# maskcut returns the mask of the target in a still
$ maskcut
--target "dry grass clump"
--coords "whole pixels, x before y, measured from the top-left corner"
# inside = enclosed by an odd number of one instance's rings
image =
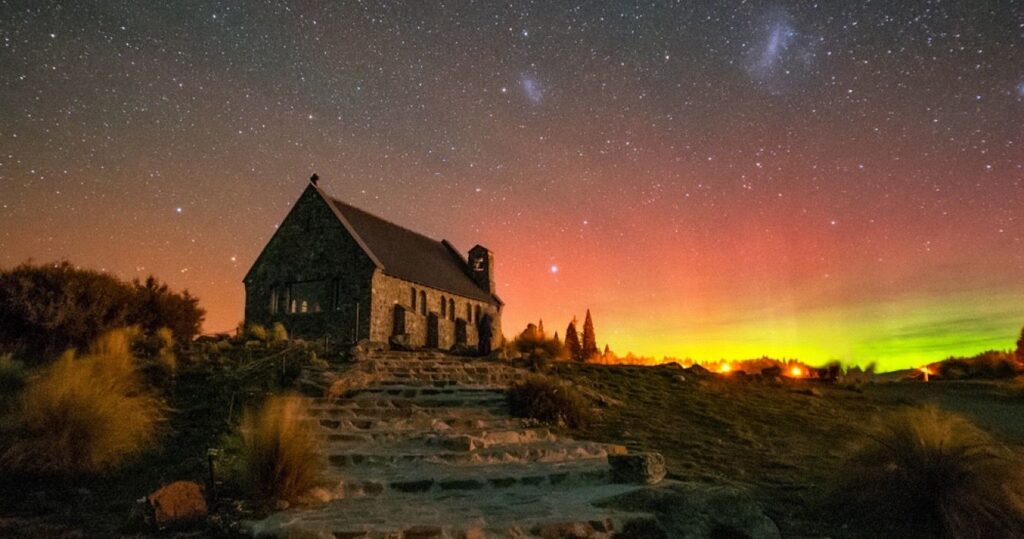
[[[301,398],[296,396],[277,396],[269,398],[258,413],[246,413],[241,422],[242,451],[241,455],[243,480],[254,493],[264,499],[294,501],[320,484],[324,467],[317,434],[309,424],[299,421],[305,414]]]
[[[246,336],[250,339],[265,342],[268,340],[269,336],[268,332],[265,326],[253,323],[248,325],[246,328]]]
[[[289,335],[286,328],[283,324],[279,322],[275,322],[272,327],[269,338],[271,342],[276,343],[286,343],[289,339]]]
[[[70,351],[29,381],[10,419],[11,431],[3,434],[8,441],[0,450],[0,468],[20,473],[69,476],[98,473],[116,467],[129,457],[138,453],[153,441],[166,408],[143,384],[130,349],[133,332],[129,330],[115,330],[98,337],[85,357],[77,357]]]
[[[534,375],[519,383],[512,386],[507,393],[510,410],[513,416],[529,418],[552,424],[563,424],[571,428],[585,427],[593,418],[593,412],[589,400],[577,390],[565,383],[545,376]]]
[[[1019,462],[1010,452],[995,444],[991,437],[960,416],[943,412],[930,405],[896,412],[876,424],[869,437],[851,454],[842,471],[835,499],[850,511],[848,517],[859,527],[866,526],[880,533],[919,537],[1015,537],[1024,533],[1024,479]]]

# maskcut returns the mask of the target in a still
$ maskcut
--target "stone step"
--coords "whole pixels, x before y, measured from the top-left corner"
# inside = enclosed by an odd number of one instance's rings
[[[476,419],[489,419],[507,415],[507,405],[499,405],[472,407],[455,406],[417,407],[337,407],[309,410],[308,417],[318,419],[389,419],[416,418],[425,419],[429,418]]]
[[[338,397],[346,399],[373,396],[381,396],[411,398],[445,396],[471,396],[481,394],[486,394],[492,396],[503,396],[505,391],[490,386],[453,384],[447,381],[440,386],[403,383],[397,380],[392,383],[385,384],[375,383],[369,386],[351,389]],[[328,405],[338,401],[324,398],[313,399],[312,405]]]
[[[606,459],[582,459],[568,462],[520,464],[502,464],[455,467],[449,465],[421,462],[410,465],[400,464],[384,468],[349,468],[342,472],[334,471],[328,476],[328,480],[335,482],[334,496],[338,498],[349,498],[367,496],[380,496],[397,493],[440,493],[454,491],[499,489],[527,486],[537,487],[541,486],[596,485],[608,482],[610,474]]]
[[[614,530],[622,529],[623,523],[646,515],[593,507],[592,502],[636,490],[636,485],[603,483],[592,485],[515,485],[508,488],[417,493],[396,493],[384,496],[366,496],[335,500],[316,510],[297,509],[277,513],[261,521],[247,523],[244,532],[253,536],[330,537],[349,539],[428,539],[487,537],[564,537],[611,538]]]
[[[508,402],[505,393],[494,391],[472,391],[472,392],[428,394],[405,396],[395,396],[387,394],[373,393],[360,393],[348,398],[337,400],[328,404],[312,404],[307,408],[314,410],[349,409],[354,408],[397,408],[418,407],[422,408],[451,407],[494,406]]]
[[[610,453],[614,454],[626,452],[623,447],[591,442],[567,442],[563,441],[505,445],[498,445],[472,450],[441,450],[417,447],[414,443],[407,447],[397,446],[368,446],[360,447],[347,444],[342,448],[327,447],[326,451],[329,464],[336,467],[367,466],[388,466],[400,463],[416,463],[421,462],[444,463],[452,465],[471,465],[501,463],[560,462],[583,459],[604,458]]]
[[[421,432],[425,431],[444,432],[455,432],[461,429],[490,430],[511,429],[523,427],[529,421],[505,417],[491,416],[474,416],[447,417],[425,415],[416,417],[404,417],[387,419],[364,417],[308,418],[299,420],[319,425],[326,433],[347,432],[351,433],[362,432]]]
[[[455,448],[467,446],[471,443],[476,447],[486,447],[490,445],[524,443],[540,441],[554,441],[558,438],[546,428],[540,427],[531,428],[511,428],[489,429],[478,428],[446,429],[398,429],[390,428],[354,431],[339,429],[328,431],[324,439],[329,443],[347,443],[354,444],[399,442],[413,440],[420,440],[427,444]]]

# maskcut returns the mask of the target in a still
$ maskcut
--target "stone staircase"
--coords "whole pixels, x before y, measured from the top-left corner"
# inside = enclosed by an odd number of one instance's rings
[[[309,397],[307,420],[322,432],[333,500],[319,507],[289,509],[252,524],[251,533],[260,536],[414,539],[500,537],[609,537],[632,515],[594,507],[590,502],[635,490],[638,486],[610,482],[607,455],[625,453],[624,447],[569,439],[530,421],[509,417],[504,392],[508,385],[525,377],[526,372],[497,362],[468,360],[427,352],[376,352],[335,379],[328,373],[303,373],[302,387],[328,397]]]

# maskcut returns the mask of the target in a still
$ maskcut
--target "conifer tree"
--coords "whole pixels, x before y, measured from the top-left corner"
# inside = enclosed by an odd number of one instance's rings
[[[590,311],[587,309],[583,330],[582,343],[582,356],[584,361],[589,360],[599,354],[596,342],[596,336]]]
[[[1022,328],[1020,337],[1016,344],[1017,344],[1016,352],[1016,356],[1018,361],[1024,363],[1024,328]]]
[[[546,333],[544,329],[543,319],[540,319],[537,327],[540,338],[542,340],[546,339]]]
[[[575,361],[582,361],[585,359],[583,356],[582,348],[576,328],[576,319],[574,318],[567,327],[565,341],[565,347],[568,352],[570,358]]]

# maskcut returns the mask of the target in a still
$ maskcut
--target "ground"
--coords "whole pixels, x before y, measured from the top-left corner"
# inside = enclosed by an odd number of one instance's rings
[[[576,438],[625,445],[632,450],[660,451],[666,458],[669,471],[674,478],[746,487],[763,503],[786,537],[817,536],[853,537],[857,534],[828,518],[820,503],[846,447],[859,437],[870,418],[898,407],[931,401],[964,415],[1008,445],[1024,448],[1024,414],[1018,414],[1024,399],[1008,382],[898,382],[865,385],[859,390],[804,381],[790,381],[774,384],[749,377],[695,376],[677,367],[604,366],[558,363],[551,372],[618,401],[602,409],[596,423],[570,433]],[[236,346],[229,350],[210,353],[191,367],[186,359],[174,383],[165,389],[172,411],[161,446],[141,456],[119,472],[100,478],[86,478],[73,482],[16,482],[0,478],[0,535],[57,535],[78,529],[87,536],[108,536],[122,531],[134,501],[171,481],[182,479],[203,481],[207,476],[206,448],[223,446],[242,408],[267,392],[287,387],[297,373],[296,366],[310,359],[309,350]],[[228,524],[211,531],[226,532]],[[231,507],[222,508],[230,518]]]
[[[1024,414],[1019,413],[1024,401],[1007,382],[930,382],[910,381],[863,385],[862,391],[808,381],[786,381],[777,386],[751,377],[719,376],[697,378],[674,366],[651,367],[562,364],[555,365],[553,373],[618,399],[622,404],[605,407],[598,422],[575,433],[578,438],[621,443],[633,450],[659,451],[665,456],[670,474],[681,479],[746,486],[766,507],[785,537],[818,536],[858,536],[829,519],[820,501],[828,495],[830,480],[848,446],[861,436],[866,425],[876,415],[903,406],[933,402],[950,411],[960,412],[1010,446],[1024,448]]]

